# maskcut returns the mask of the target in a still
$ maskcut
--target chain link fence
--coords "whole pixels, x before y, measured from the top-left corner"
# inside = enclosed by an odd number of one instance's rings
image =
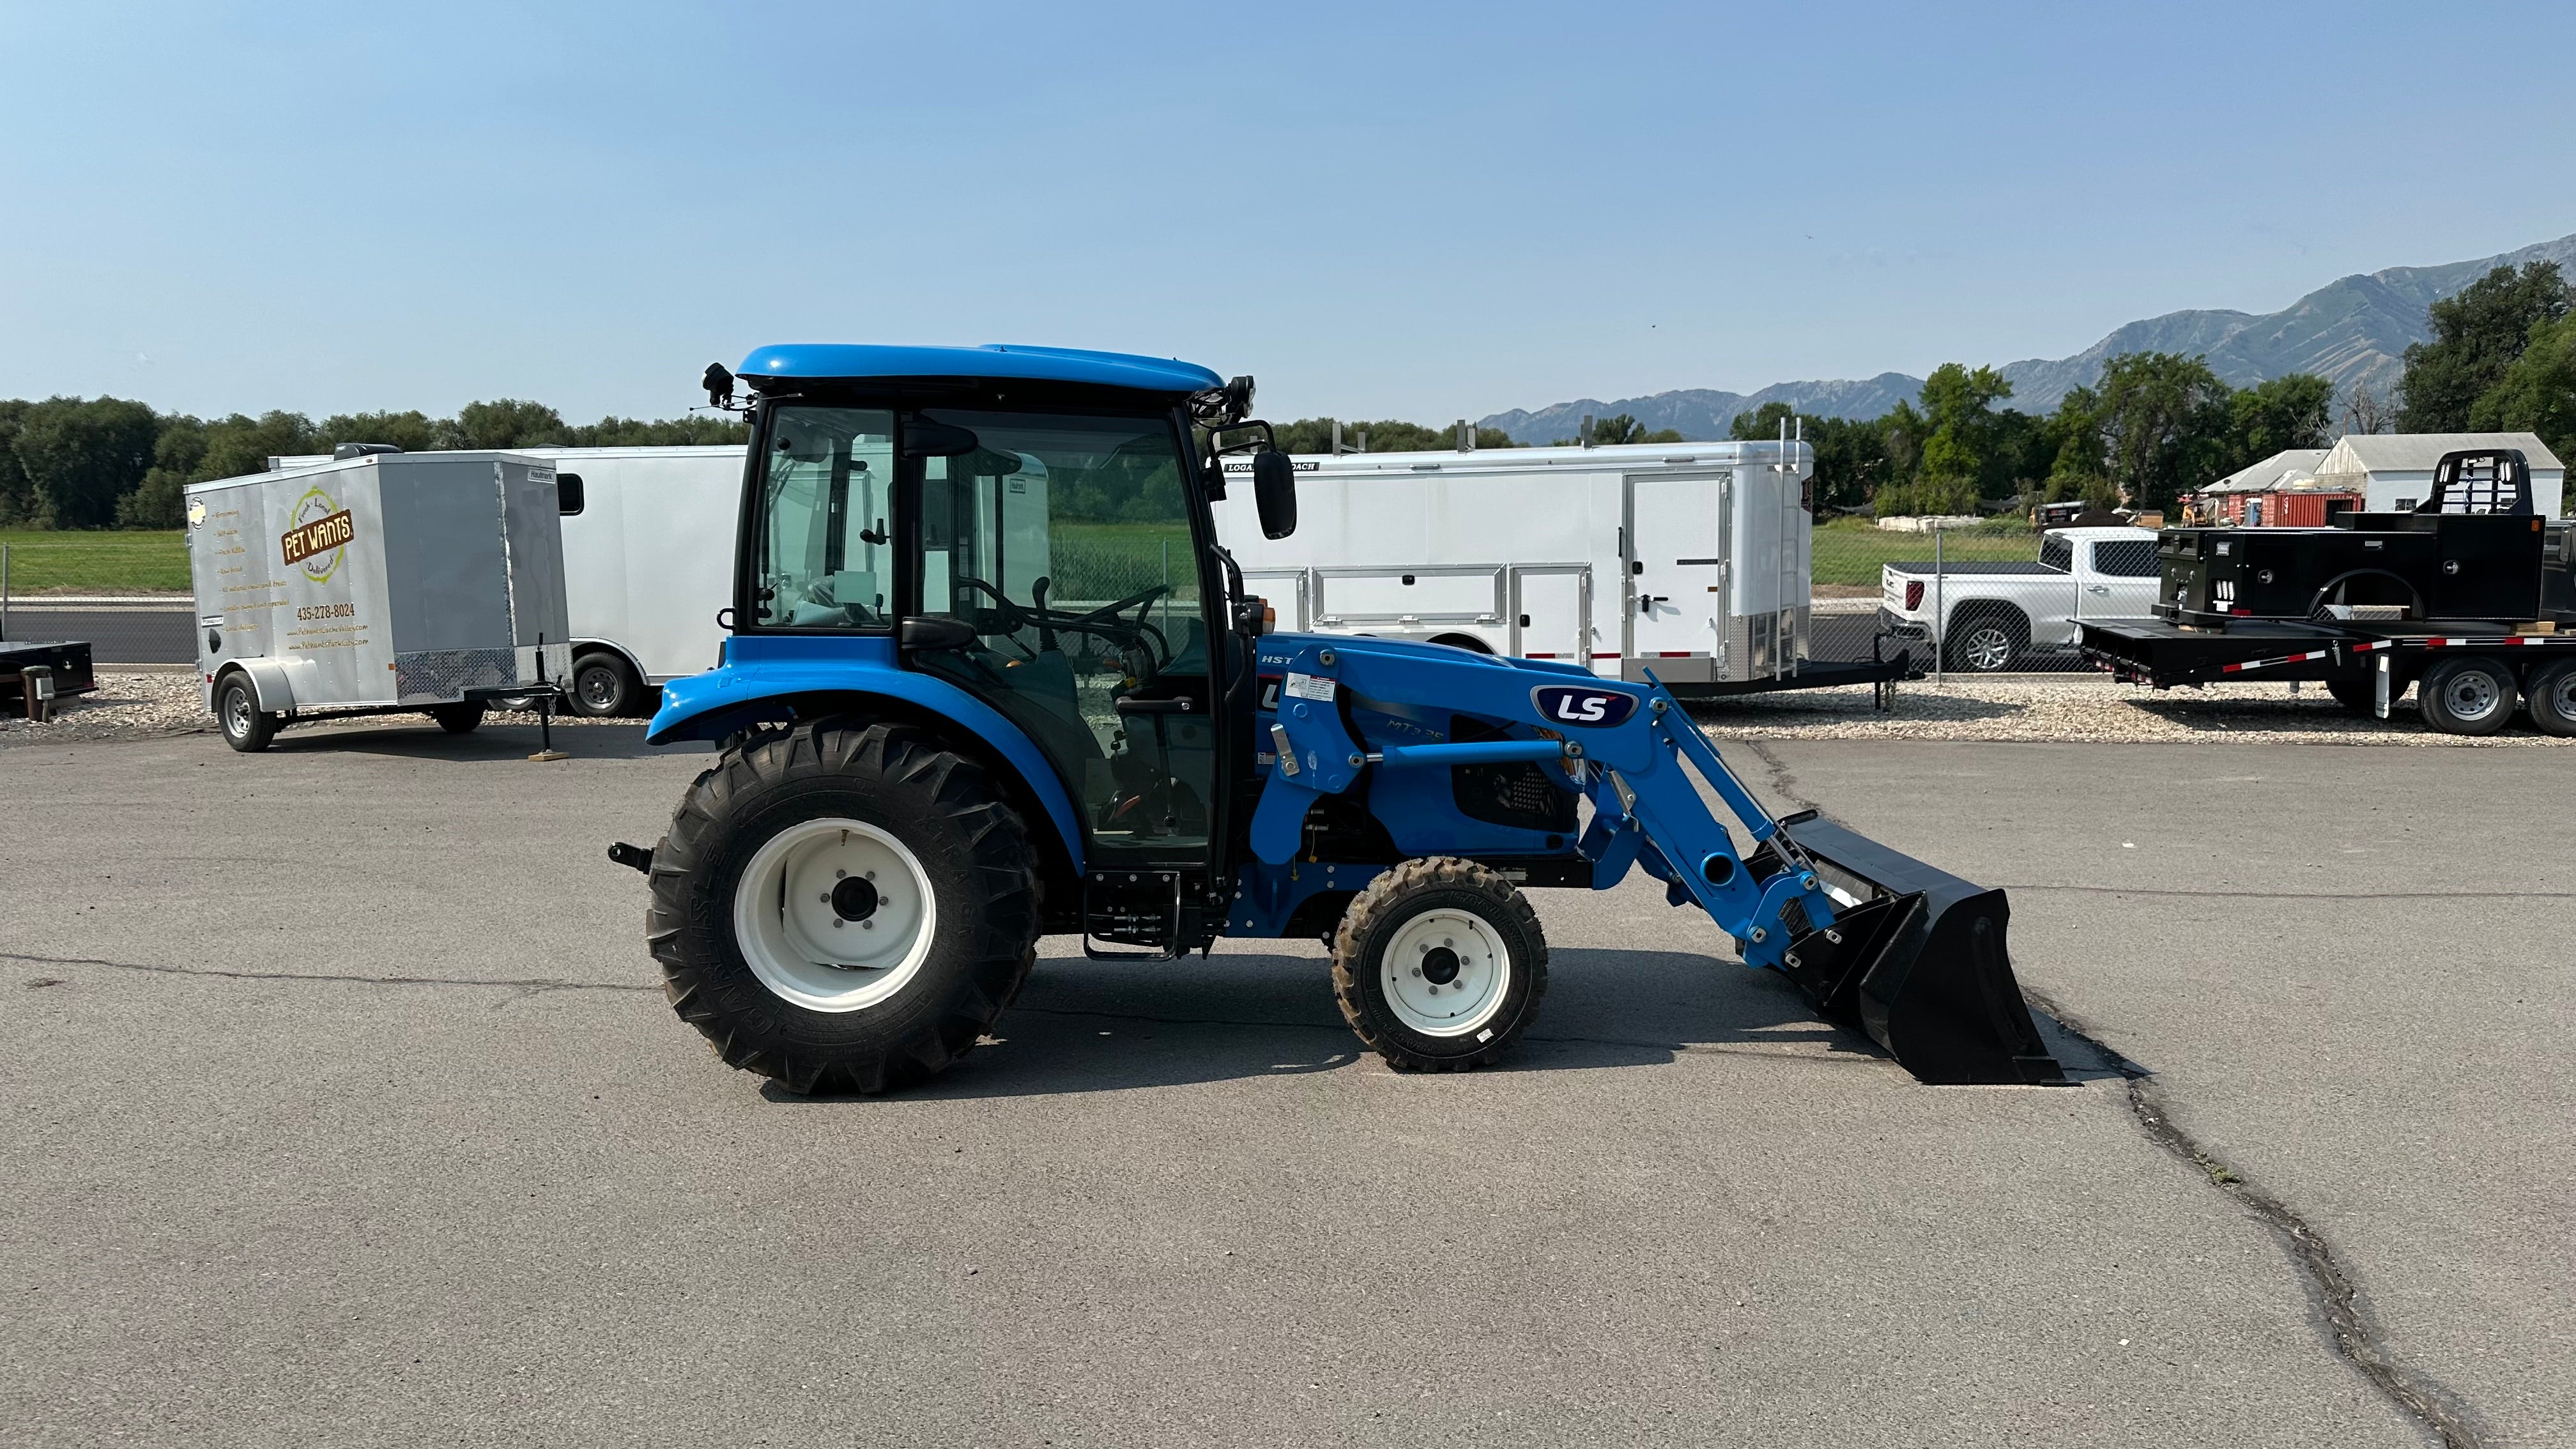
[[[2154,534],[2144,529],[2105,558],[2143,571],[2106,579],[2077,571],[2071,542],[2034,531],[2026,521],[2016,517],[1999,520],[1905,520],[1922,528],[1880,528],[1867,519],[1833,519],[1812,529],[1810,656],[1819,660],[1864,661],[1905,648],[1928,673],[1943,675],[2087,671],[2091,667],[2076,648],[2082,622],[2148,615],[2154,594]]]

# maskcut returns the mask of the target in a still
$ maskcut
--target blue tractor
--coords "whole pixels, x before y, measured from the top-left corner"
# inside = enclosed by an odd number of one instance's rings
[[[1093,957],[1167,961],[1226,936],[1325,940],[1338,1007],[1361,1038],[1399,1070],[1461,1070],[1496,1061],[1529,1029],[1547,985],[1548,946],[1524,887],[1607,889],[1640,870],[1727,931],[1746,965],[1780,971],[1927,1082],[2058,1081],[2008,964],[2004,894],[1980,889],[1809,814],[1773,820],[1659,683],[1599,679],[1582,667],[1375,638],[1274,633],[1213,527],[1210,503],[1247,481],[1271,538],[1295,529],[1294,467],[1250,409],[1253,383],[1168,359],[1059,349],[804,345],[767,348],[706,375],[711,399],[747,411],[751,429],[729,633],[715,670],[667,685],[649,739],[722,742],[653,849],[611,849],[650,877],[647,936],[674,1007],[732,1064],[800,1091],[883,1091],[932,1077],[974,1046],[1023,985],[1043,934],[1079,935]]]

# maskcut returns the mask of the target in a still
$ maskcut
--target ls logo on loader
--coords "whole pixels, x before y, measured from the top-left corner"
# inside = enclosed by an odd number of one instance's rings
[[[1633,696],[1601,690],[1561,686],[1543,686],[1532,690],[1533,703],[1540,717],[1549,723],[1580,727],[1613,727],[1623,724],[1635,711],[1637,700]]]

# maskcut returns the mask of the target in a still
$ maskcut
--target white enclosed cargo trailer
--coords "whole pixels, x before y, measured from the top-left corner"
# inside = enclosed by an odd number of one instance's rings
[[[422,710],[452,732],[474,728],[487,703],[560,682],[571,663],[554,467],[516,453],[382,453],[195,485],[185,491],[202,694],[234,749],[261,750],[283,724],[369,713]]]
[[[1719,694],[1894,678],[1903,667],[1809,661],[1812,450],[1801,441],[1784,440],[1296,456],[1300,526],[1285,540],[1264,538],[1246,485],[1215,506],[1220,527],[1254,589],[1270,598],[1282,628],[1421,639],[1502,655],[1583,661],[1597,674],[1635,681],[1649,668],[1679,694]],[[1226,466],[1240,480],[1251,466],[1239,457]]]

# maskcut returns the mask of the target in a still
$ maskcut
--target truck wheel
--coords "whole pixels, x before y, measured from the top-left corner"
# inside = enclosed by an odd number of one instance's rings
[[[225,741],[234,751],[248,753],[264,751],[274,738],[278,717],[259,711],[255,688],[246,674],[236,671],[225,676],[217,687],[216,711]]]
[[[2576,659],[2562,659],[2543,666],[2533,673],[2528,683],[2527,707],[2534,725],[2545,733],[2561,737],[2576,736]]]
[[[2357,680],[2340,679],[2326,681],[2327,692],[2340,705],[2352,713],[2368,716],[2375,714],[2376,682],[2369,679]]]
[[[2440,732],[2468,736],[2491,735],[2503,729],[2514,713],[2517,692],[2511,667],[2492,659],[2473,656],[2443,660],[2424,675],[2419,691],[2419,707],[2426,725]]]
[[[475,730],[483,720],[487,706],[479,701],[433,706],[426,712],[447,734],[464,734]]]
[[[1496,871],[1471,861],[1446,857],[1408,860],[1379,878],[1351,902],[1334,941],[1331,975],[1338,1006],[1358,1036],[1397,1070],[1463,1070],[1496,1061],[1514,1045],[1531,1023],[1546,989],[1547,947],[1534,911],[1520,891]]]
[[[971,1048],[1018,991],[1035,960],[1040,889],[1033,852],[1019,817],[996,799],[980,768],[910,727],[825,720],[747,736],[693,783],[655,852],[646,932],[675,1012],[707,1036],[727,1064],[777,1080],[791,1091],[883,1091],[933,1076]]]
[[[1998,672],[2008,669],[2029,643],[2028,627],[2015,616],[1983,611],[1955,622],[1944,643],[1944,668],[1968,672]]]
[[[567,700],[573,713],[590,717],[617,717],[630,713],[641,690],[640,683],[622,660],[613,654],[596,651],[574,660]]]

